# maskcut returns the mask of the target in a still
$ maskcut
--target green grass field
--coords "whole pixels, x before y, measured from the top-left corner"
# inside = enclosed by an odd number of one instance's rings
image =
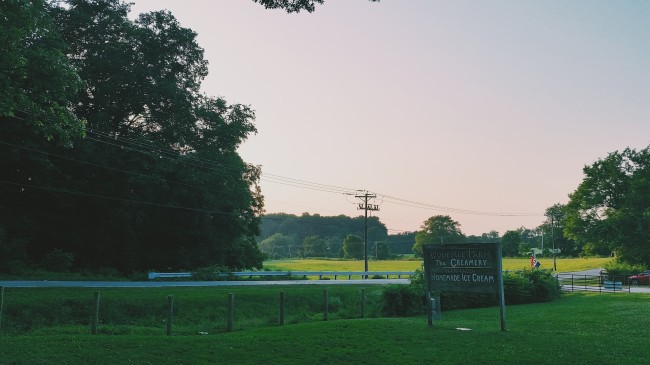
[[[344,260],[292,259],[294,260],[280,260],[266,261],[263,266],[271,270],[292,271],[364,271],[364,261]],[[612,258],[561,258],[557,259],[557,272],[572,272],[598,268],[602,268]],[[396,260],[384,260],[374,261],[369,261],[369,271],[413,271],[422,265],[422,261]],[[515,270],[525,268],[530,266],[530,258],[503,258],[503,268],[506,270]],[[553,258],[538,257],[541,263],[543,268],[553,268]]]
[[[596,294],[574,293],[550,303],[510,306],[506,310],[508,332],[501,332],[498,308],[488,308],[445,312],[442,319],[429,328],[424,316],[408,318],[381,318],[323,321],[259,328],[207,335],[191,334],[166,336],[161,332],[156,335],[92,335],[75,333],[35,334],[15,336],[0,335],[0,364],[7,364],[197,364],[427,364],[640,364],[647,363],[645,340],[650,323],[650,302],[648,294]],[[470,329],[461,332],[458,328]]]

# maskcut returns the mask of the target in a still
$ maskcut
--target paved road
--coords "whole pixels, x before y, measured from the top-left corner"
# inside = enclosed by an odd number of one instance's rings
[[[30,288],[63,287],[98,288],[146,288],[169,287],[209,287],[232,286],[279,285],[285,286],[288,285],[375,285],[398,284],[406,284],[410,283],[410,279],[370,279],[366,280],[298,280],[276,281],[148,281],[132,282],[126,281],[122,282],[118,281],[0,281],[0,285],[9,288]]]
[[[410,283],[410,279],[369,279],[367,280],[299,280],[277,281],[148,281],[132,282],[126,281],[122,282],[118,281],[6,281],[0,281],[0,285],[9,288],[27,288],[68,287],[91,288],[148,288],[171,287],[209,287],[242,286],[271,285],[279,286],[298,285],[375,285],[398,284],[406,284]],[[598,276],[603,269],[598,268],[576,272],[571,272],[559,273],[564,275],[587,276]],[[639,286],[637,287],[630,287],[630,292],[637,293],[650,293],[650,287],[646,286]],[[626,286],[623,292],[627,292]]]
[[[605,271],[605,269],[603,268],[598,268],[594,269],[591,269],[582,271],[574,272],[562,272],[558,274],[576,275],[597,276],[601,275],[601,271]]]

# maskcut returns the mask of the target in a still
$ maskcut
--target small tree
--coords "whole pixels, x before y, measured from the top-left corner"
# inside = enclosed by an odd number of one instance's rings
[[[284,235],[280,233],[276,233],[266,239],[261,241],[258,245],[260,250],[266,254],[272,259],[278,257],[288,257],[291,249],[290,247],[294,246],[295,241],[293,237]]]
[[[501,241],[502,245],[502,250],[503,256],[510,257],[514,257],[518,256],[520,246],[523,242],[521,235],[521,230],[511,230],[506,232],[503,236]]]
[[[347,235],[343,241],[343,246],[344,258],[357,259],[364,259],[364,243],[363,239],[359,236],[355,235]]]
[[[465,236],[460,229],[460,224],[449,216],[438,215],[429,218],[422,224],[422,231],[418,232],[415,237],[415,243],[413,247],[413,250],[416,256],[421,257],[423,253],[423,245],[428,244],[465,243]]]
[[[303,241],[304,257],[326,257],[326,241],[318,236],[307,236]]]

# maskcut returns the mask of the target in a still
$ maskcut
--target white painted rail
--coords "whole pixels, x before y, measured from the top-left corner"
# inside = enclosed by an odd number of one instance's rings
[[[302,277],[306,279],[309,277],[318,277],[319,280],[332,277],[336,280],[339,280],[339,277],[347,277],[348,281],[354,276],[373,278],[374,277],[384,277],[388,280],[391,276],[400,279],[403,277],[410,277],[416,273],[413,271],[372,271],[367,272],[363,271],[240,271],[242,272],[220,273],[219,276],[226,277],[236,277],[234,278],[245,277],[252,278],[256,277],[260,278],[265,277],[286,277],[297,278]],[[148,272],[148,280],[168,278],[188,278],[192,277],[192,272],[186,272],[168,273]]]

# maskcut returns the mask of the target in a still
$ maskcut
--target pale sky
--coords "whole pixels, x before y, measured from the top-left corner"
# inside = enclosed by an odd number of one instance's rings
[[[458,221],[464,234],[478,234],[495,230],[501,234],[520,227],[533,228],[544,222],[543,211],[554,203],[564,203],[582,180],[582,168],[616,150],[646,148],[650,142],[650,1],[553,1],[381,0],[380,4],[362,0],[328,0],[313,13],[288,14],[281,10],[267,10],[250,0],[134,0],[133,13],[167,8],[183,26],[197,31],[199,44],[204,48],[210,74],[201,87],[207,95],[224,97],[228,102],[250,105],[256,112],[258,133],[247,140],[238,150],[245,161],[263,166],[262,186],[267,213],[341,215],[358,216],[357,199],[343,194],[337,188],[366,190],[377,194],[378,216],[391,233],[416,230],[431,216],[445,213]],[[515,216],[456,213],[460,211],[533,214]]]

